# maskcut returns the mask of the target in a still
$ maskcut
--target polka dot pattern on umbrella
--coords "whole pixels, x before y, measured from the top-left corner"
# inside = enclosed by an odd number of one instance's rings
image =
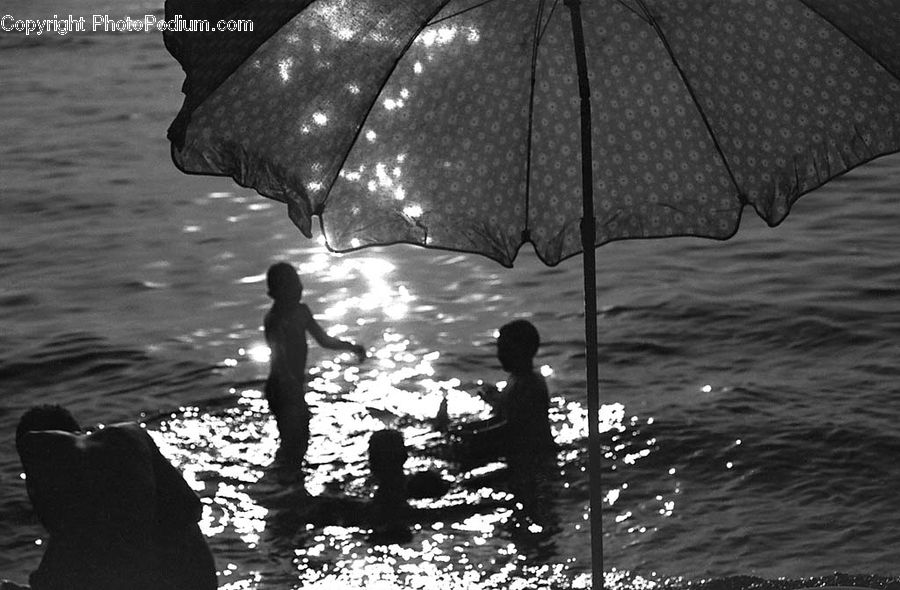
[[[402,27],[352,14],[344,20],[332,18],[343,4],[336,0],[311,4],[323,10],[299,15],[264,45],[194,111],[178,161],[193,171],[229,174],[269,196],[288,202],[295,222],[308,233],[311,215],[321,214],[329,246],[339,250],[398,242],[482,253],[510,265],[523,241],[532,241],[540,257],[551,265],[580,252],[581,166],[578,88],[569,13],[562,3],[516,0],[436,2],[444,8],[421,32],[415,20],[428,10],[408,11]],[[900,44],[897,40],[900,4],[887,0],[719,0],[711,3],[692,0],[582,0],[592,98],[593,183],[598,245],[612,240],[687,235],[727,238],[736,231],[744,206],[751,205],[769,224],[780,223],[798,197],[857,165],[900,148]]]

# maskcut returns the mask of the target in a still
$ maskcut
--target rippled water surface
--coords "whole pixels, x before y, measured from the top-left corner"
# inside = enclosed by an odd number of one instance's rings
[[[34,402],[65,403],[86,425],[140,419],[197,491],[205,505],[203,521],[225,588],[454,588],[579,587],[589,583],[581,271],[579,259],[548,269],[526,251],[512,271],[477,257],[395,247],[337,256],[295,231],[281,206],[218,178],[181,176],[170,163],[164,130],[180,105],[181,72],[153,35],[83,35],[30,40],[4,33],[0,37],[4,139],[0,150],[0,576],[23,580],[40,560],[42,532],[30,510],[12,442],[16,420]],[[900,575],[900,536],[896,512],[900,357],[900,157],[875,161],[803,199],[783,226],[769,230],[748,213],[739,236],[726,243],[687,239],[611,244],[598,251],[605,502],[604,547],[610,584],[624,588],[697,585],[745,589],[825,582],[884,586]],[[316,348],[310,363],[313,435],[307,488],[312,494],[366,496],[371,490],[364,454],[369,433],[387,426],[401,428],[412,451],[408,469],[434,469],[455,482],[448,495],[423,515],[409,542],[379,546],[360,525],[344,522],[310,525],[302,519],[302,499],[270,470],[277,434],[260,391],[267,367],[260,326],[267,304],[263,274],[273,260],[291,260],[303,273],[308,304],[331,333],[365,343],[370,353],[365,364]],[[553,429],[561,450],[536,502],[517,504],[495,472],[471,473],[446,460],[442,441],[427,422],[445,394],[455,419],[470,419],[485,410],[471,393],[479,383],[503,380],[493,349],[493,330],[514,317],[528,317],[544,338],[538,358],[551,388]],[[83,11],[160,14],[157,4],[109,8],[92,4]],[[8,11],[25,16],[54,11],[50,4],[12,2]]]

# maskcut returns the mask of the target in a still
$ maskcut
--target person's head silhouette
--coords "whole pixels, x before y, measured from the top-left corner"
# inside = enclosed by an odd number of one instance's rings
[[[277,302],[286,302],[286,303],[299,301],[302,297],[303,291],[303,285],[296,270],[291,264],[284,262],[274,263],[268,270],[267,275],[267,286],[269,296]]]
[[[533,368],[533,359],[540,345],[540,339],[537,329],[529,322],[525,320],[516,320],[506,324],[500,328],[497,343],[497,356],[503,369],[511,373],[517,373],[530,372]]]
[[[30,408],[20,419],[16,431],[16,443],[18,448],[25,433],[36,431],[50,431],[79,432],[82,428],[68,409],[58,405],[41,405]]]
[[[399,431],[387,429],[375,432],[370,436],[368,450],[369,465],[374,479],[377,483],[381,484],[393,478],[402,477],[404,473],[403,468],[408,456],[403,436]]]

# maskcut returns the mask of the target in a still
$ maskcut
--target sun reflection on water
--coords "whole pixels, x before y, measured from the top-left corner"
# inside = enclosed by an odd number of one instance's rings
[[[364,499],[372,490],[365,459],[369,433],[389,426],[402,429],[412,454],[406,469],[432,469],[459,482],[484,480],[484,485],[455,486],[440,501],[416,500],[413,505],[426,510],[448,510],[442,519],[415,525],[411,542],[400,545],[371,545],[367,530],[356,527],[299,525],[285,534],[283,515],[266,509],[266,498],[285,492],[270,470],[278,435],[259,386],[234,391],[235,397],[206,409],[186,408],[167,416],[151,431],[166,456],[173,458],[204,502],[202,528],[216,552],[267,551],[267,546],[293,546],[288,557],[274,555],[266,559],[289,559],[293,588],[414,588],[439,583],[452,588],[540,581],[543,588],[549,579],[564,580],[567,588],[588,566],[579,562],[534,566],[529,560],[532,543],[586,533],[583,490],[584,437],[587,413],[579,403],[554,397],[551,412],[554,437],[560,445],[558,494],[552,503],[580,515],[568,527],[562,522],[535,520],[521,512],[524,505],[497,483],[498,463],[474,470],[466,477],[441,455],[442,438],[427,422],[446,395],[450,415],[458,421],[487,414],[489,407],[457,378],[439,379],[435,365],[441,359],[440,352],[416,350],[410,337],[388,330],[372,355],[379,362],[360,366],[350,364],[339,355],[312,366],[309,399],[313,412],[307,491],[312,494],[347,494]],[[219,572],[229,588],[254,588],[272,576],[270,571],[239,566]],[[603,407],[602,428],[607,433],[627,433],[635,421],[628,422],[620,403]],[[640,535],[649,529],[638,522],[642,515],[626,505],[611,518],[635,524],[627,530]],[[610,450],[613,459],[624,463],[629,453],[645,457],[650,454],[621,441]],[[661,515],[670,516],[676,507],[673,499],[659,497]],[[258,344],[249,343],[239,359],[257,363],[260,351],[250,353]],[[604,501],[609,505],[622,502],[624,487],[609,492]],[[483,503],[486,508],[461,514],[458,507]]]
[[[277,430],[262,391],[270,352],[257,331],[248,336],[223,367],[257,376],[232,387],[228,395],[199,407],[190,407],[147,422],[163,453],[177,464],[204,504],[201,526],[216,554],[230,557],[219,562],[222,588],[417,588],[438,585],[443,588],[498,587],[573,587],[590,565],[578,557],[587,539],[586,410],[577,392],[555,391],[557,358],[538,367],[551,389],[550,425],[559,449],[555,468],[535,479],[543,499],[538,504],[509,487],[502,461],[466,470],[453,460],[447,438],[435,429],[433,420],[443,399],[452,423],[488,418],[492,409],[475,391],[481,387],[505,385],[453,375],[456,359],[445,351],[429,350],[403,328],[409,322],[394,322],[389,329],[373,332],[373,325],[419,312],[418,294],[395,278],[396,267],[387,257],[373,256],[339,258],[314,252],[296,263],[302,276],[314,276],[304,295],[328,332],[352,339],[367,330],[368,359],[359,365],[351,354],[318,351],[310,366],[307,397],[312,413],[305,491],[314,497],[349,496],[363,501],[373,493],[366,456],[369,434],[388,427],[402,431],[411,455],[405,466],[409,472],[431,470],[453,485],[439,500],[411,500],[411,505],[422,513],[407,543],[386,545],[370,540],[371,530],[344,522],[312,525],[302,517],[309,497],[297,485],[282,481],[272,465],[277,444]],[[623,404],[605,404],[600,415],[600,429],[607,463],[616,476],[603,502],[617,509],[604,516],[617,535],[634,539],[654,532],[654,518],[668,518],[677,512],[677,497],[663,489],[650,504],[630,494],[627,467],[654,456],[657,440],[639,434],[653,420],[627,416]],[[263,282],[263,275],[242,278],[247,283]]]

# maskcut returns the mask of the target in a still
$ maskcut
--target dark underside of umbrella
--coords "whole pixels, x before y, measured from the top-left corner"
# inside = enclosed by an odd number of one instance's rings
[[[185,172],[231,176],[240,184],[288,204],[291,218],[309,236],[312,216],[319,215],[329,247],[338,251],[399,242],[485,254],[509,266],[523,242],[531,241],[542,260],[551,265],[580,252],[581,182],[578,88],[569,15],[560,2],[533,0],[396,0],[206,1],[168,0],[166,13],[191,18],[252,20],[253,32],[167,32],[166,45],[186,70],[185,105],[170,129],[174,161]],[[595,245],[618,239],[692,235],[726,239],[736,231],[744,205],[750,205],[772,226],[782,221],[796,198],[857,165],[900,148],[900,4],[893,0],[643,0],[582,0],[587,62],[592,91],[592,179],[597,223]]]

